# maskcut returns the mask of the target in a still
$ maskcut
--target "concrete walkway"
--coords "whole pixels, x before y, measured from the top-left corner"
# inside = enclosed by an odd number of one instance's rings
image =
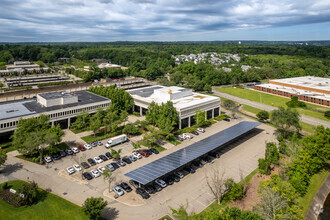
[[[277,109],[277,107],[267,105],[252,101],[245,99],[232,95],[214,90],[217,88],[213,88],[212,90],[215,95],[238,102],[242,104],[248,105],[262,110],[271,111]],[[330,127],[330,122],[329,122],[315,118],[303,115],[301,115],[301,121],[309,124],[316,125],[314,126],[322,125],[325,127]]]

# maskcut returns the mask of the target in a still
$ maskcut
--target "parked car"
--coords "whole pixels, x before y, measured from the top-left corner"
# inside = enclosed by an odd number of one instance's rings
[[[61,157],[65,157],[66,155],[65,151],[61,151],[63,150],[59,151],[59,153]]]
[[[103,144],[101,141],[97,141],[97,145],[100,146],[104,145]]]
[[[85,147],[80,145],[79,147],[78,145],[78,149],[81,151],[85,151],[87,149]]]
[[[230,122],[230,118],[224,118],[226,119],[222,119],[225,121]]]
[[[165,181],[160,179],[156,179],[155,182],[155,183],[159,185],[163,188],[165,188],[167,185]]]
[[[107,164],[106,167],[107,168],[111,171],[114,171],[115,169],[111,164]]]
[[[158,154],[160,152],[158,150],[154,148],[150,148],[150,151],[155,154]]]
[[[185,140],[181,137],[177,137],[177,140],[181,142]]]
[[[177,171],[173,173],[174,175],[180,178],[183,178],[184,176],[182,172]]]
[[[125,163],[130,164],[133,162],[127,157],[123,157],[122,159]]]
[[[128,158],[133,162],[135,162],[137,160],[133,155],[129,155]]]
[[[185,135],[181,134],[182,135],[178,135],[178,138],[184,140],[186,139]]]
[[[180,181],[180,177],[177,176],[173,174],[169,176],[176,182],[179,182]]]
[[[94,161],[99,164],[103,162],[103,160],[99,157],[94,157]]]
[[[169,175],[168,177],[164,178],[164,182],[165,181],[167,185],[172,185],[174,183],[174,179],[172,179]]]
[[[207,156],[206,156],[202,158],[202,161],[209,163],[211,162],[211,158]]]
[[[77,147],[73,147],[71,150],[74,152],[72,153],[79,153],[79,149]]]
[[[139,152],[142,156],[147,157],[150,155],[148,151],[146,150],[140,150]]]
[[[65,151],[67,155],[72,155],[73,153],[74,152],[70,149],[69,149]]]
[[[92,166],[96,165],[96,162],[91,158],[90,158],[87,160],[90,165]]]
[[[118,186],[115,186],[113,189],[114,192],[119,196],[120,196],[124,195],[124,191]]]
[[[82,169],[80,165],[78,164],[74,164],[73,167],[77,172],[81,171]]]
[[[120,168],[117,163],[113,162],[114,163],[109,163],[116,169]]]
[[[89,144],[93,147],[96,147],[97,145],[97,143],[96,142],[92,142]]]
[[[122,182],[120,185],[120,187],[126,191],[127,192],[131,192],[132,190],[132,189],[126,182]]]
[[[187,166],[183,169],[186,171],[190,173],[195,173],[195,171],[191,166]]]
[[[132,155],[134,157],[137,159],[141,159],[142,158],[141,154],[137,152],[133,152]]]
[[[97,171],[99,170],[94,169],[92,171],[91,169],[91,174],[96,178],[100,176],[100,172]]]
[[[203,164],[196,160],[192,162],[193,165],[198,168],[201,167],[203,167]]]
[[[117,164],[121,166],[125,166],[126,164],[123,160],[119,160],[118,159]]]
[[[100,165],[97,169],[97,171],[99,171],[102,175],[105,170],[105,168],[101,166]]]
[[[49,156],[45,156],[47,157],[44,157],[45,162],[48,163],[52,162],[52,158]]]
[[[151,185],[147,185],[142,188],[149,194],[152,194],[156,192],[156,189]]]
[[[215,158],[220,158],[220,153],[216,152],[212,152],[210,153],[209,154],[209,155]]]
[[[198,135],[200,134],[196,131],[192,131],[191,133],[197,136]]]
[[[84,178],[88,180],[94,179],[93,178],[93,176],[88,172],[84,172],[83,175]]]
[[[55,153],[53,155],[52,153],[52,158],[55,160],[59,160],[61,157],[59,154]]]
[[[136,191],[137,194],[142,195],[140,196],[144,199],[148,199],[150,196],[145,190],[141,188],[137,188]]]
[[[112,159],[111,153],[110,152],[106,152],[105,155],[110,159]]]
[[[151,186],[154,187],[157,192],[161,191],[162,189],[163,188],[159,185],[155,183],[152,183]]]
[[[103,161],[107,161],[109,159],[104,155],[99,155],[99,158],[103,160]]]
[[[197,128],[197,131],[203,133],[205,132],[205,129],[203,128],[199,128],[201,127]]]
[[[84,169],[86,169],[90,168],[89,164],[86,162],[82,162],[81,165]]]
[[[76,172],[75,171],[72,167],[67,167],[66,169],[69,174],[70,175]]]
[[[88,144],[85,144],[84,147],[88,150],[92,149],[92,146]]]
[[[185,134],[182,134],[185,139],[191,139],[194,137],[192,135],[188,133],[183,133]]]
[[[129,182],[133,187],[138,188],[139,188],[139,183],[133,180],[129,180]]]

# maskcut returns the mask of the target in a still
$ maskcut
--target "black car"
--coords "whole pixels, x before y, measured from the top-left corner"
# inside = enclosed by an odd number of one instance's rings
[[[81,165],[84,169],[86,169],[90,168],[89,164],[85,162],[82,162]]]
[[[131,192],[132,190],[132,189],[126,182],[122,182],[120,185],[121,189],[122,188],[127,192]]]
[[[91,158],[90,158],[87,160],[90,165],[92,166],[96,165],[96,162]]]
[[[197,136],[198,135],[200,134],[196,131],[192,131],[191,133]]]
[[[177,140],[182,142],[183,140],[184,142],[184,139],[180,137],[178,137]]]
[[[65,151],[67,155],[72,155],[73,153],[74,152],[70,149],[69,149]]]
[[[159,152],[157,149],[153,148],[151,148],[150,151],[155,154],[158,154]]]
[[[106,152],[105,155],[110,159],[112,159],[112,157],[110,153],[111,152]]]
[[[140,196],[144,199],[148,199],[150,196],[145,190],[141,188],[137,188],[136,191],[137,194],[142,195]]]
[[[162,189],[163,188],[159,185],[155,183],[154,183],[150,186],[154,187],[157,192],[161,191]]]
[[[82,174],[85,179],[89,180],[93,179],[92,175],[88,172],[85,172]]]
[[[222,120],[229,122],[230,122],[230,119],[228,118],[226,118]]]
[[[118,164],[114,162],[113,163],[109,163],[116,169],[120,168]]]
[[[191,166],[187,166],[183,169],[186,171],[190,173],[195,173],[195,171]]]
[[[220,158],[220,154],[216,152],[212,152],[210,153],[209,154],[209,155],[215,158]]]
[[[199,167],[203,167],[203,164],[198,161],[193,161],[192,163],[194,166],[198,168]]]
[[[148,152],[149,155],[152,155],[153,153],[154,152],[149,149],[148,149],[144,151]]]
[[[208,163],[212,162],[211,161],[211,158],[207,156],[206,156],[202,158],[202,161],[204,161]]]
[[[174,179],[175,182],[179,182],[180,181],[180,177],[173,174],[174,175],[169,176],[173,179]]]
[[[60,152],[59,150],[59,153],[61,157],[65,157],[66,155],[66,153],[65,152],[61,150]]]
[[[167,176],[169,177],[164,178],[164,180],[167,184],[168,185],[172,185],[174,183],[174,179],[172,178],[170,177],[172,176]]]
[[[127,157],[125,157],[121,159],[123,160],[123,161],[128,164],[131,164],[133,162]]]
[[[99,155],[99,158],[103,160],[103,161],[107,161],[109,159],[104,155]]]
[[[52,158],[55,160],[59,160],[61,157],[59,154],[55,153],[56,154],[52,154]]]
[[[139,183],[133,180],[129,180],[129,182],[133,187],[138,188],[139,188]]]
[[[147,193],[152,194],[156,192],[156,189],[151,185],[147,185],[142,188],[147,192]]]

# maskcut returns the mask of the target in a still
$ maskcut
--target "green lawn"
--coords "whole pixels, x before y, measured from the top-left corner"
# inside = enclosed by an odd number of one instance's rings
[[[281,107],[286,107],[286,102],[287,102],[291,99],[283,97],[270,94],[257,91],[249,89],[236,88],[232,87],[227,87],[229,88],[221,88],[217,89],[218,91],[230,94],[239,97],[249,100],[257,102],[272,106],[278,107],[283,106]],[[296,108],[297,111],[301,114],[321,119],[326,121],[330,121],[330,119],[326,118],[324,115],[324,111],[329,110],[329,108],[312,104],[306,102],[307,108]]]
[[[246,105],[242,105],[242,109],[248,112],[250,112],[254,114],[256,114],[260,112],[261,111],[263,111],[259,109],[251,106]]]
[[[53,194],[44,192],[46,191],[39,189],[46,194],[46,198],[36,204],[31,206],[27,206],[16,208],[10,205],[1,199],[0,200],[0,219],[13,220],[21,220],[25,219],[28,220],[32,219],[34,220],[38,219],[42,220],[47,219],[87,219],[89,218],[85,215],[80,207],[72,203]],[[13,181],[9,181],[8,184],[13,186],[11,188],[17,189],[24,181],[17,180]]]
[[[323,171],[319,173],[312,176],[307,192],[304,197],[300,197],[298,201],[299,204],[302,208],[304,218],[305,217],[307,213],[308,209],[320,187],[321,187],[324,181],[330,173],[329,171]]]

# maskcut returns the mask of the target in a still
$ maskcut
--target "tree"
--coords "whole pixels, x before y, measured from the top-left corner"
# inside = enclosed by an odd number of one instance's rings
[[[295,128],[298,132],[301,128],[301,127],[299,123],[300,117],[299,113],[295,110],[291,109],[290,108],[286,109],[282,107],[279,107],[279,109],[271,111],[271,122],[276,126],[280,128],[283,131],[283,135],[285,139],[287,136],[287,132],[289,132],[291,128]]]
[[[125,126],[123,130],[123,133],[128,134],[134,135],[139,134],[141,134],[141,132],[139,128],[133,125],[129,124],[125,125]]]
[[[267,111],[263,110],[263,111],[258,112],[256,116],[257,116],[260,121],[265,121],[269,119],[269,113]]]
[[[83,110],[82,112],[77,115],[76,120],[72,125],[72,128],[77,129],[83,129],[88,127],[89,125],[89,124],[90,115],[87,110]]]
[[[206,115],[205,111],[201,111],[200,109],[197,109],[194,116],[193,116],[195,120],[197,126],[205,126],[207,124],[206,119]]]
[[[188,220],[192,218],[192,216],[196,213],[193,213],[193,212],[189,214],[187,211],[188,205],[188,199],[186,202],[186,205],[181,204],[179,208],[178,210],[177,208],[177,210],[171,207],[169,207],[172,212],[173,217],[180,220]]]
[[[211,85],[207,84],[206,83],[203,89],[205,91],[209,93],[213,92],[212,91],[212,89]]]
[[[330,118],[330,110],[326,111],[325,110],[324,115],[325,117]]]
[[[111,183],[115,181],[116,177],[115,179],[115,175],[114,177],[113,174],[110,170],[106,168],[103,173],[104,181],[108,182],[109,186],[108,184],[109,189],[108,187],[109,192],[111,192]]]
[[[262,220],[262,219],[259,215],[249,211],[241,210],[236,207],[226,207],[226,208],[222,210],[220,214],[216,219],[227,220]]]
[[[36,203],[39,193],[37,183],[33,182],[31,183],[23,183],[19,189],[17,191],[18,194],[22,194],[25,196],[21,198],[30,205]]]
[[[113,158],[115,159],[119,159],[120,158],[120,154],[122,150],[123,149],[118,149],[118,151],[117,151],[113,149],[111,149],[111,153],[110,153]]]
[[[217,200],[219,206],[221,202],[221,197],[222,197],[225,191],[225,178],[224,180],[225,173],[224,171],[216,170],[214,169],[206,175],[206,178],[207,184],[210,189],[212,193],[215,197]]]
[[[121,121],[124,122],[124,126],[125,124],[125,123],[128,119],[128,115],[129,115],[127,111],[126,110],[122,110],[124,111],[121,111],[120,116]]]
[[[100,128],[102,126],[102,122],[98,117],[96,114],[92,116],[90,122],[89,128],[93,131],[94,136],[95,138],[96,133]]]
[[[111,103],[106,110],[106,113],[104,118],[103,121],[104,124],[106,129],[106,132],[111,132],[115,130],[117,126],[120,122],[120,120],[119,115],[117,109],[116,111],[114,107]]]
[[[235,115],[237,111],[237,106],[235,102],[231,100],[227,99],[223,102],[223,106],[230,111],[231,111],[232,117],[235,118]]]
[[[82,207],[85,214],[88,215],[91,220],[100,219],[100,216],[102,212],[105,208],[107,205],[109,203],[102,198],[100,197],[94,198],[96,197],[92,197],[86,199]]]
[[[7,155],[5,151],[1,149],[3,148],[0,147],[0,166],[4,165],[6,160],[7,160]]]
[[[49,117],[45,115],[40,115],[40,117],[38,118],[20,119],[16,129],[12,137],[13,141],[12,143],[17,149],[21,153],[26,154],[30,154],[34,152],[34,151],[38,151],[40,156],[40,162],[42,162],[43,153],[44,149],[50,145],[53,145],[61,141],[61,136],[64,134],[59,125],[55,126],[51,126],[49,122]]]

